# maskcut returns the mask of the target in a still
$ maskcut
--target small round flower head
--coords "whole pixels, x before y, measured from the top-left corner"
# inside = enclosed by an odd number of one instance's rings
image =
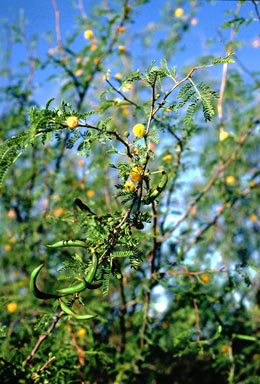
[[[206,275],[202,275],[201,278],[204,284],[208,284],[210,280],[210,277]]]
[[[140,138],[144,137],[145,135],[145,127],[144,125],[139,123],[140,124],[136,124],[133,128],[132,130],[134,135]]]
[[[123,33],[125,31],[125,27],[123,26],[121,26],[118,28],[118,32]]]
[[[124,191],[129,193],[131,192],[135,189],[135,185],[134,185],[133,181],[129,180],[130,181],[126,181],[124,184]]]
[[[95,193],[93,190],[88,190],[87,192],[87,196],[90,198],[94,197]]]
[[[93,31],[90,29],[88,31],[87,29],[84,33],[84,37],[85,39],[89,39],[93,37],[94,35]]]
[[[5,250],[6,252],[7,250],[7,252],[11,250],[11,245],[9,244],[7,244],[4,246]]]
[[[97,45],[96,44],[92,44],[90,47],[90,49],[92,52],[96,51],[97,47]]]
[[[122,74],[121,73],[117,73],[116,72],[115,77],[117,80],[121,80],[122,78]]]
[[[258,221],[257,220],[257,216],[255,214],[251,214],[249,217],[252,222]]]
[[[235,180],[234,176],[227,176],[226,179],[226,183],[230,185],[234,184]]]
[[[119,45],[118,48],[119,52],[125,52],[125,46],[123,45]]]
[[[172,154],[168,154],[163,157],[163,161],[168,161],[172,160]]]
[[[225,131],[221,131],[219,134],[219,139],[220,141],[224,141],[227,137],[228,139],[229,133]]]
[[[76,69],[75,75],[78,77],[82,75],[83,74],[83,70],[82,69],[78,69],[77,71]]]
[[[131,174],[130,172],[130,176],[134,181],[139,182],[141,180],[142,168],[140,165],[133,167]]]
[[[12,313],[16,311],[18,307],[16,303],[12,302],[10,303],[8,303],[6,307],[8,312]]]
[[[182,16],[184,12],[185,11],[181,8],[176,8],[175,12],[175,16],[178,18]]]
[[[85,335],[86,333],[86,329],[84,328],[80,328],[77,332],[77,336],[81,337]]]
[[[191,23],[191,25],[196,26],[198,23],[198,19],[196,18],[192,18]]]
[[[78,125],[78,118],[75,116],[71,116],[67,118],[66,121],[67,126],[72,129],[77,127]]]

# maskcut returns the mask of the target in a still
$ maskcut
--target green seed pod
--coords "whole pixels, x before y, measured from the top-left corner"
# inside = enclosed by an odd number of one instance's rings
[[[60,299],[60,301],[59,299],[61,309],[68,315],[69,315],[76,319],[81,320],[89,320],[97,316],[98,315],[78,315],[74,312]]]
[[[98,261],[96,256],[93,252],[92,259],[92,264],[90,269],[85,280],[74,286],[68,287],[57,291],[63,294],[72,294],[80,292],[88,288],[87,283],[91,283],[94,278],[97,268],[97,263]],[[91,288],[91,289],[95,289],[96,287],[95,288]]]
[[[125,131],[124,134],[125,137],[129,137],[130,133],[127,131]]]
[[[117,272],[116,277],[118,280],[121,280],[122,276],[119,272],[118,274]]]
[[[60,241],[51,245],[47,245],[47,247],[52,248],[64,247],[75,246],[87,248],[88,246],[89,245],[85,242],[80,240],[63,240],[65,241]]]
[[[43,267],[44,265],[44,263],[42,264],[36,268],[35,268],[31,274],[30,283],[29,288],[30,286],[30,290],[37,298],[45,300],[50,299],[57,299],[61,297],[61,296],[51,294],[43,292],[39,290],[36,284],[36,280],[39,273]]]
[[[156,189],[152,192],[145,195],[141,202],[145,205],[147,205],[153,202],[160,194],[165,188],[167,184],[168,178],[168,176],[166,172],[164,170],[162,173],[162,177],[160,182]]]

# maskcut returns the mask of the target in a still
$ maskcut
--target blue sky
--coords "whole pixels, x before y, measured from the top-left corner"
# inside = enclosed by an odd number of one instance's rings
[[[179,67],[189,64],[192,59],[199,55],[206,54],[214,54],[217,56],[223,56],[224,52],[223,45],[219,40],[217,33],[217,29],[223,21],[227,20],[224,15],[228,11],[236,9],[237,1],[218,0],[213,2],[204,0],[199,2],[201,5],[196,16],[198,20],[198,25],[192,27],[192,34],[189,33],[184,40],[185,51],[178,52],[171,64]],[[26,32],[27,36],[34,34],[39,35],[38,53],[40,57],[44,57],[51,46],[47,44],[45,36],[46,32],[52,30],[55,35],[55,16],[51,0],[44,0],[40,1],[30,0],[10,0],[1,3],[1,19],[5,19],[9,23],[15,21],[20,8],[24,10],[24,15],[28,22],[26,28]],[[260,47],[256,48],[252,47],[252,42],[259,38],[260,26],[259,20],[255,19],[248,29],[244,25],[241,29],[240,38],[242,37],[244,42],[243,48],[239,51],[239,57],[243,63],[251,70],[258,70],[258,64],[260,61]],[[155,23],[159,21],[160,17],[160,11],[167,1],[150,0],[148,3],[138,7],[134,18],[135,22],[131,29],[136,32],[140,31],[149,23]],[[56,0],[60,11],[61,32],[63,40],[67,32],[71,33],[75,27],[74,18],[81,13],[76,5],[79,1],[74,1],[74,7],[70,0]],[[14,54],[12,60],[12,65],[16,66],[19,61],[26,59],[26,55],[24,47],[20,44],[16,44]],[[37,101],[41,104],[45,104],[49,92],[51,87],[49,82],[48,89],[44,88],[36,94]],[[240,13],[240,17],[248,17],[250,11],[254,13],[254,7],[250,1],[246,1],[243,5]],[[43,82],[46,77],[50,74],[49,69],[44,72],[38,71],[35,77],[36,82]],[[102,1],[84,0],[83,1],[87,14],[93,4],[102,4]],[[217,38],[214,48],[205,46],[206,38]],[[153,59],[159,61],[162,57],[161,53],[154,52],[155,57],[147,58],[147,64]],[[137,68],[138,66],[138,60],[142,55],[141,47],[135,46],[135,50],[137,57]],[[181,6],[184,8],[184,12],[190,8],[189,1],[184,1]],[[82,41],[78,38],[77,43],[79,48],[84,44],[84,40],[82,36]],[[230,32],[228,30],[223,32],[227,39]],[[221,72],[221,67],[216,70]],[[130,0],[130,4],[134,2]],[[53,85],[53,89],[57,87]]]

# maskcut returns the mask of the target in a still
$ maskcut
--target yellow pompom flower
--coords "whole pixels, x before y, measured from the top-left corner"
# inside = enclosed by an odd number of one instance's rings
[[[115,77],[117,80],[121,80],[122,78],[122,74],[121,73],[117,73],[116,72]]]
[[[10,251],[11,249],[11,248],[10,244],[6,244],[4,248],[5,248],[5,251]]]
[[[227,137],[228,139],[229,133],[225,131],[221,131],[219,134],[219,139],[220,141],[224,141]]]
[[[118,48],[119,52],[123,53],[124,51],[125,53],[125,49],[126,49],[124,45],[119,45]]]
[[[168,161],[172,160],[172,154],[168,154],[163,157],[163,161]]]
[[[184,14],[184,10],[181,8],[177,8],[175,11],[175,15],[178,19],[180,17]]]
[[[79,160],[78,161],[78,165],[82,167],[84,165],[84,161],[85,160],[81,159]]]
[[[227,353],[228,351],[228,346],[224,344],[221,349],[222,354],[223,353]]]
[[[251,214],[249,217],[252,222],[258,221],[257,220],[257,216],[255,214]]]
[[[94,36],[94,32],[90,29],[88,31],[87,29],[84,33],[84,37],[85,39],[89,39],[93,37]]]
[[[125,31],[125,27],[123,26],[121,26],[118,28],[118,32],[123,33]]]
[[[16,303],[12,302],[10,303],[8,303],[6,307],[8,312],[12,313],[16,311],[18,307]]]
[[[142,168],[139,164],[138,166],[137,166],[133,168],[131,174],[130,172],[130,177],[135,181],[139,182],[141,180]]]
[[[197,18],[193,18],[191,21],[191,25],[196,26],[198,23],[198,19]]]
[[[64,212],[63,208],[58,208],[52,212],[53,216],[57,217],[61,215],[63,212],[64,214]]]
[[[87,192],[87,196],[91,198],[94,197],[95,193],[93,190],[88,190]]]
[[[78,77],[82,75],[83,74],[83,70],[82,69],[78,69],[77,71],[76,69],[75,75]]]
[[[135,188],[135,187],[134,183],[130,180],[128,182],[127,180],[124,184],[124,191],[129,193],[133,191]]]
[[[66,121],[67,126],[72,129],[77,127],[78,125],[78,118],[75,116],[71,116],[67,118]]]
[[[230,185],[234,184],[235,180],[234,176],[227,176],[226,179],[226,183]]]
[[[208,284],[210,280],[210,277],[206,275],[202,275],[201,278],[204,284]]]
[[[133,128],[132,131],[134,135],[140,138],[144,137],[145,135],[145,127],[144,125],[139,123],[140,124],[136,124]]]
[[[86,329],[84,328],[80,328],[77,332],[77,336],[81,337],[85,335],[86,333]]]
[[[96,44],[92,44],[90,47],[90,49],[92,52],[96,51],[97,47],[97,45]]]

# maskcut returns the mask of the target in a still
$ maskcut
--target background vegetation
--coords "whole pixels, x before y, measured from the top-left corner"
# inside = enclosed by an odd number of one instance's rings
[[[257,2],[231,2],[223,24],[218,26],[217,36],[203,36],[205,54],[195,57],[195,50],[188,44],[199,22],[198,13],[205,4],[194,1],[165,1],[160,11],[160,21],[136,26],[136,19],[149,11],[149,1],[101,1],[91,9],[85,10],[83,0],[74,4],[79,13],[66,31],[60,28],[62,5],[52,0],[50,10],[55,16],[55,25],[45,36],[49,51],[38,55],[42,37],[29,34],[22,12],[12,25],[3,21],[2,34],[0,148],[1,210],[0,225],[1,279],[0,370],[2,383],[198,383],[259,383],[260,364],[259,207],[259,121],[259,75],[252,60],[249,68],[240,57],[250,57],[260,45],[259,35],[260,17]],[[59,290],[82,283],[85,288],[60,299],[40,300],[34,287],[30,290],[31,273],[44,261],[44,267],[37,278],[37,286],[42,291],[57,295]],[[78,319],[75,313],[97,315],[90,320]],[[78,241],[82,243],[61,243],[62,247],[46,247],[65,240]],[[98,262],[94,277],[89,277],[96,257]],[[21,46],[25,47],[26,57],[16,57]],[[42,106],[38,101],[42,93],[48,95]],[[183,54],[186,58],[184,64],[174,61]],[[250,41],[244,39],[251,33],[255,37]],[[73,310],[71,317],[65,310]]]

